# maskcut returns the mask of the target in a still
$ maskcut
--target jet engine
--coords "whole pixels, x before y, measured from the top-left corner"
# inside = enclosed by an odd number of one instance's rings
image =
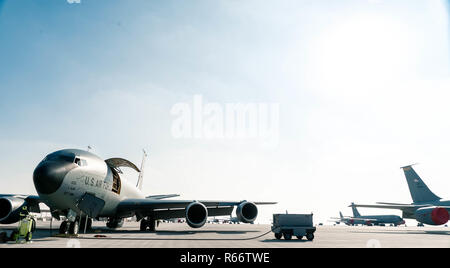
[[[206,222],[208,217],[208,211],[206,207],[206,206],[201,203],[197,202],[193,202],[186,207],[186,221],[189,226],[193,228],[200,228],[205,225]]]
[[[446,224],[449,220],[450,217],[448,212],[445,208],[437,207],[425,207],[427,208],[422,208],[418,209],[415,213],[416,220],[422,223],[430,225],[442,225]]]
[[[123,226],[124,220],[122,219],[109,218],[106,225],[108,228],[113,229],[121,228]]]
[[[25,202],[24,201],[23,199],[20,199],[12,197],[3,197],[5,198],[0,198],[0,223],[5,224],[10,224],[18,222],[20,218],[20,211]]]
[[[254,203],[248,202],[243,202],[238,206],[236,211],[237,217],[240,222],[247,223],[253,223],[256,219],[258,214],[258,210],[256,205]]]

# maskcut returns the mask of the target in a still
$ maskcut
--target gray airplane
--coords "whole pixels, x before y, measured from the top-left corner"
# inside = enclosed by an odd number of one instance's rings
[[[351,222],[352,217],[347,216],[343,216],[342,212],[339,212],[340,216],[339,218],[335,217],[331,217],[328,221],[329,222],[334,222],[335,224],[339,224],[344,223],[344,224],[349,226],[354,225],[356,225]],[[364,224],[363,222],[362,224]]]
[[[396,226],[400,225],[405,224],[405,222],[400,216],[396,215],[367,215],[361,216],[354,203],[353,203],[349,206],[352,207],[353,215],[354,219],[360,219],[364,220],[370,225],[381,225],[392,224]]]
[[[357,225],[366,225],[370,226],[374,225],[383,226],[387,224],[391,225],[391,224],[396,226],[401,225],[406,223],[400,216],[394,215],[370,215],[361,216],[354,203],[352,203],[353,217],[344,217],[340,211],[340,219],[335,218],[335,222],[338,223],[343,222],[344,224],[352,226]]]
[[[373,225],[373,219],[369,219],[364,217],[355,217],[343,216],[342,212],[339,212],[340,216],[339,218],[331,218],[330,222],[334,222],[337,224],[343,223],[348,226],[364,225],[368,225],[369,226]]]
[[[392,209],[397,209],[403,211],[403,218],[414,219],[423,224],[434,225],[445,225],[449,220],[450,200],[444,200],[433,193],[427,186],[415,171],[412,166],[405,166],[407,167],[402,167],[408,184],[413,203],[409,204],[387,203],[377,203],[377,205],[354,205],[358,207]]]
[[[107,218],[107,228],[120,228],[123,224],[124,218],[134,217],[140,221],[140,231],[154,231],[156,221],[177,218],[185,218],[188,225],[193,228],[200,228],[206,223],[208,217],[230,215],[235,206],[237,218],[244,223],[254,223],[258,213],[257,205],[277,204],[272,202],[224,201],[166,200],[179,195],[162,195],[146,196],[141,192],[143,181],[143,168],[146,155],[145,151],[141,170],[129,161],[121,158],[113,158],[104,160],[89,152],[81,150],[71,149],[54,152],[46,156],[33,172],[33,180],[38,196],[11,195],[0,195],[0,224],[11,224],[19,221],[19,214],[23,206],[27,206],[29,211],[39,213],[39,204],[43,201],[50,209],[53,217],[59,219],[63,216],[65,218],[60,227],[60,234],[77,234],[80,228],[89,228],[92,223],[92,219]],[[130,168],[140,173],[136,186],[120,178],[121,168]]]

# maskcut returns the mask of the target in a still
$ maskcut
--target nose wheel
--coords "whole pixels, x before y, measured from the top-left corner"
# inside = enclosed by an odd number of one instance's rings
[[[73,222],[65,221],[61,223],[59,230],[59,234],[64,235],[78,235],[79,231],[79,225],[78,221]]]
[[[83,232],[84,230],[89,231],[93,230],[92,229],[92,219],[90,218],[89,217],[86,223],[86,217],[82,217],[84,218],[81,218],[80,223],[80,227],[79,229]]]
[[[65,221],[61,223],[59,230],[59,234],[63,235],[67,235],[69,231],[69,226],[67,221]]]
[[[74,221],[76,222],[71,222],[69,225],[69,234],[72,235],[78,235],[79,231],[79,225],[78,221]]]

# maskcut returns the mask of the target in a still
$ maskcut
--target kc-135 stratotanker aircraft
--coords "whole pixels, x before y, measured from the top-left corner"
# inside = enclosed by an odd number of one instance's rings
[[[355,207],[377,208],[388,209],[397,209],[403,211],[403,218],[414,219],[421,223],[431,225],[445,225],[450,219],[449,213],[450,209],[450,200],[444,200],[440,197],[434,194],[423,181],[415,171],[411,165],[409,166],[402,167],[408,184],[413,203],[409,204],[387,203],[379,203],[375,205],[352,205]]]
[[[340,218],[331,218],[331,221],[337,224],[343,223],[350,226],[359,225],[365,225],[372,226],[370,225],[383,226],[389,224],[396,226],[401,225],[406,223],[400,216],[394,215],[366,215],[362,216],[357,209],[354,203],[351,204],[353,213],[353,217],[345,217],[340,211]]]
[[[209,216],[230,216],[235,206],[237,218],[244,223],[254,223],[258,213],[257,205],[264,205],[277,204],[273,202],[256,202],[240,201],[236,202],[224,201],[166,200],[179,195],[162,195],[146,196],[141,192],[143,180],[143,168],[146,156],[145,151],[141,169],[128,160],[120,158],[102,159],[90,152],[75,149],[59,150],[50,154],[41,161],[34,171],[33,176],[34,185],[39,196],[9,195],[0,195],[0,224],[10,224],[18,222],[22,208],[27,205],[29,212],[40,212],[39,203],[44,203],[49,207],[53,217],[57,219],[64,215],[65,219],[60,226],[60,234],[77,234],[80,229],[89,228],[92,224],[92,218],[108,218],[107,227],[112,228],[120,228],[125,218],[136,216],[137,221],[141,222],[140,231],[154,231],[157,220],[176,218],[185,218],[188,225],[193,228],[200,228],[206,223]],[[131,168],[140,173],[136,186],[120,178],[121,168]]]

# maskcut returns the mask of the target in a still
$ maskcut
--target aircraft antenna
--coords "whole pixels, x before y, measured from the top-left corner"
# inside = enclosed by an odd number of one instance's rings
[[[144,148],[143,150],[143,157],[141,165],[140,173],[139,174],[138,181],[136,187],[140,190],[142,190],[143,181],[144,171],[145,162],[148,155]]]

